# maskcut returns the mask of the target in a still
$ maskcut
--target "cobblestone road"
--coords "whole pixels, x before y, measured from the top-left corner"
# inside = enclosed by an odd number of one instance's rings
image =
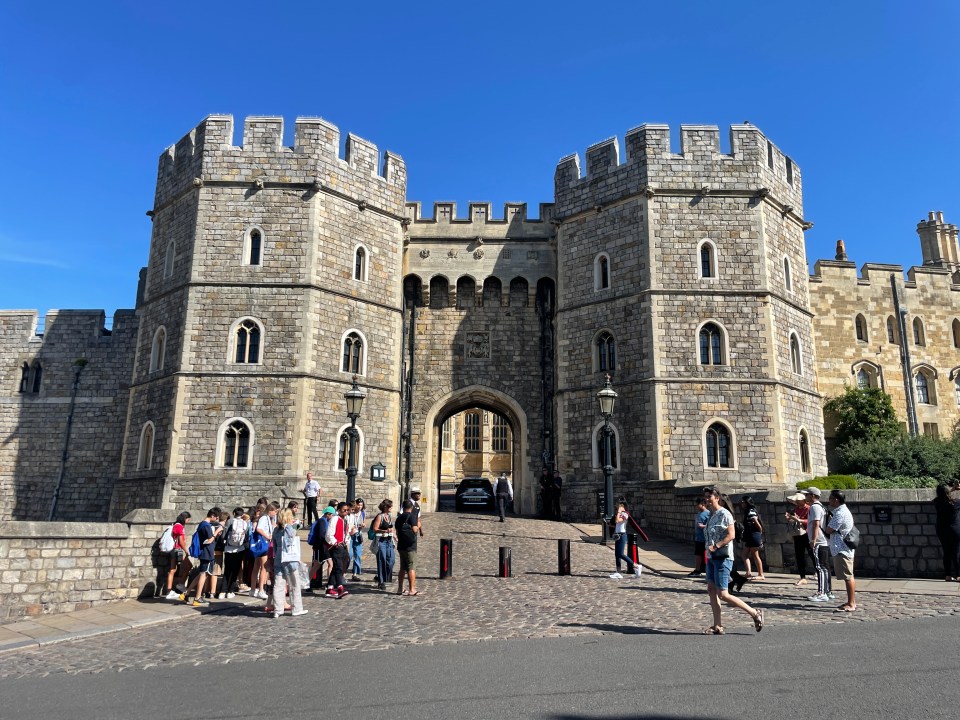
[[[403,597],[375,590],[368,562],[363,582],[351,584],[351,595],[339,601],[315,596],[303,599],[309,615],[274,619],[250,606],[233,606],[222,612],[191,619],[16,652],[0,662],[0,678],[46,675],[56,673],[97,673],[183,664],[250,662],[286,656],[387,648],[404,645],[595,634],[698,633],[711,622],[704,582],[644,572],[642,579],[609,580],[613,565],[613,549],[581,541],[581,534],[570,525],[529,519],[510,519],[503,525],[490,516],[442,513],[425,517],[426,535],[420,542],[420,597]],[[811,589],[753,583],[744,594],[747,601],[765,609],[767,635],[801,623],[861,623],[960,614],[960,597],[955,590],[939,595],[859,594],[856,614],[834,613],[835,604],[815,604],[805,600]],[[440,537],[454,538],[454,579],[437,578]],[[754,635],[749,617],[725,607],[723,620],[729,635]],[[571,539],[572,577],[557,576],[557,538]],[[513,578],[497,578],[498,546],[511,546]]]

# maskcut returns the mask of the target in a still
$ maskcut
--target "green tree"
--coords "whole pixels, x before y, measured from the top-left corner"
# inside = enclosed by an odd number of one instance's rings
[[[842,445],[851,440],[892,439],[903,433],[890,398],[884,391],[878,388],[856,388],[847,386],[843,394],[828,400],[823,407],[830,421],[834,421],[838,443]]]

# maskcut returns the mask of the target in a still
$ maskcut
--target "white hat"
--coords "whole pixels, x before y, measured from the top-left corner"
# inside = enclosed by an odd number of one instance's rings
[[[421,488],[418,486],[415,486],[411,487],[410,492],[411,494],[422,493]]]

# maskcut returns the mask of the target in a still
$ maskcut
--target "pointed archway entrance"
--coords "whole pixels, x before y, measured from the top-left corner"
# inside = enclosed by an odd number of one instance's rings
[[[533,514],[536,510],[536,495],[532,484],[534,480],[528,456],[528,431],[526,414],[517,402],[509,396],[490,387],[479,385],[472,385],[449,393],[438,399],[431,407],[426,415],[422,431],[427,450],[423,484],[430,488],[429,495],[432,510],[436,510],[444,475],[442,459],[443,447],[443,426],[449,419],[461,413],[477,410],[491,413],[503,419],[509,427],[509,465],[514,491],[514,510],[522,514]]]

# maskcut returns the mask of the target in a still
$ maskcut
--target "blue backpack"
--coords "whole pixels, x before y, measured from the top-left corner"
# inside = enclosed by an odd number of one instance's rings
[[[307,541],[310,546],[314,547],[318,547],[324,540],[327,528],[328,522],[325,515],[314,522],[308,534]]]
[[[199,535],[199,527],[198,530],[193,534],[188,553],[191,558],[199,558],[201,553],[201,543]]]

